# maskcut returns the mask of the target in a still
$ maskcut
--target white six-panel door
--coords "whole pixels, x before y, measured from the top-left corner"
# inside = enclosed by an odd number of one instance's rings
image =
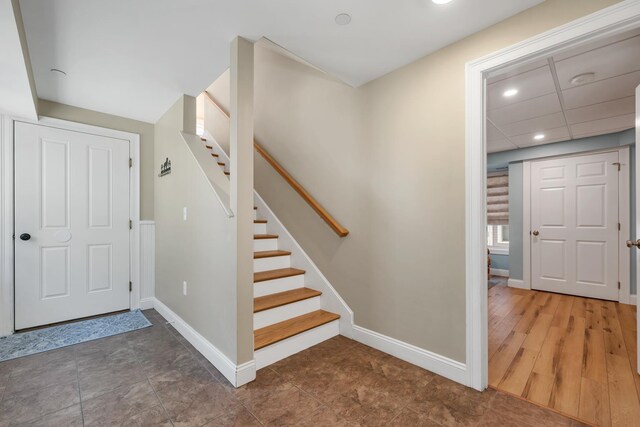
[[[15,121],[15,330],[121,310],[129,308],[129,141]]]
[[[618,301],[618,160],[619,154],[612,152],[531,162],[531,272],[533,289]]]

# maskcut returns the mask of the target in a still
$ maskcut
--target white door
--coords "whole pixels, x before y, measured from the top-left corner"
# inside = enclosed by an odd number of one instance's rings
[[[610,300],[618,300],[618,163],[619,153],[613,152],[531,162],[531,269],[533,289]]]
[[[121,310],[129,308],[129,141],[19,122],[15,122],[15,330]]]

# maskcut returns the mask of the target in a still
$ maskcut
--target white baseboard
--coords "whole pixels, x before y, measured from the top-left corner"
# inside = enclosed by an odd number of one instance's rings
[[[513,288],[524,289],[529,289],[526,285],[523,280],[513,279],[510,278],[508,281],[508,286]]]
[[[238,387],[256,379],[256,366],[254,360],[238,365],[234,363],[218,349],[201,335],[179,316],[164,304],[156,298],[153,298],[154,308],[190,343],[222,373],[233,386]]]
[[[490,269],[490,274],[494,276],[507,277],[509,277],[509,270],[493,268]]]
[[[632,305],[636,305],[637,307],[637,295],[630,295],[629,298],[629,304]]]
[[[465,364],[401,341],[367,329],[354,324],[352,338],[359,342],[418,366],[437,374],[464,385],[467,385],[468,377]]]
[[[145,310],[154,308],[154,298],[144,298],[140,300],[140,308],[141,310]]]

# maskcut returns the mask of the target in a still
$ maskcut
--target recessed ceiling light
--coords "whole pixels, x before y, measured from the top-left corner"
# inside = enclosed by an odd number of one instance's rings
[[[545,134],[539,133],[541,134],[536,134],[534,137],[535,140],[543,140],[545,138]]]
[[[351,21],[351,17],[350,15],[345,13],[340,13],[342,14],[338,14],[335,18],[335,22],[339,25],[348,25]]]
[[[446,4],[451,2],[453,0],[432,0],[433,3],[441,5],[439,4]]]
[[[503,94],[504,97],[511,97],[515,96],[519,92],[517,89],[514,88],[506,90]]]
[[[587,72],[589,73],[584,73],[576,76],[571,79],[570,83],[573,85],[581,85],[593,82],[595,79],[595,73],[591,72]]]
[[[55,68],[51,68],[50,71],[54,73],[60,74],[66,77],[67,73],[59,69]]]

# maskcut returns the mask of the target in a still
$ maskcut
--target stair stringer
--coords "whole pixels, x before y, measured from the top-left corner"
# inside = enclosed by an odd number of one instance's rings
[[[306,271],[305,276],[305,286],[323,292],[320,297],[321,309],[340,315],[339,324],[339,334],[351,338],[353,334],[354,315],[351,309],[312,260],[261,197],[254,188],[254,203],[257,208],[261,218],[268,221],[268,232],[279,235],[278,244],[278,249],[291,251],[291,264]],[[227,166],[231,164],[227,154],[217,142],[210,132],[205,130],[203,135],[213,148],[212,151],[219,156],[220,161],[224,162]]]
[[[275,234],[279,235],[278,245],[279,249],[287,250],[291,252],[291,264],[298,268],[305,270],[305,286],[322,292],[321,298],[321,309],[340,315],[339,324],[340,335],[351,338],[353,329],[353,312],[347,304],[312,260],[299,244],[284,226],[258,193],[254,189],[254,202],[261,217],[268,220],[268,224],[269,232]]]

